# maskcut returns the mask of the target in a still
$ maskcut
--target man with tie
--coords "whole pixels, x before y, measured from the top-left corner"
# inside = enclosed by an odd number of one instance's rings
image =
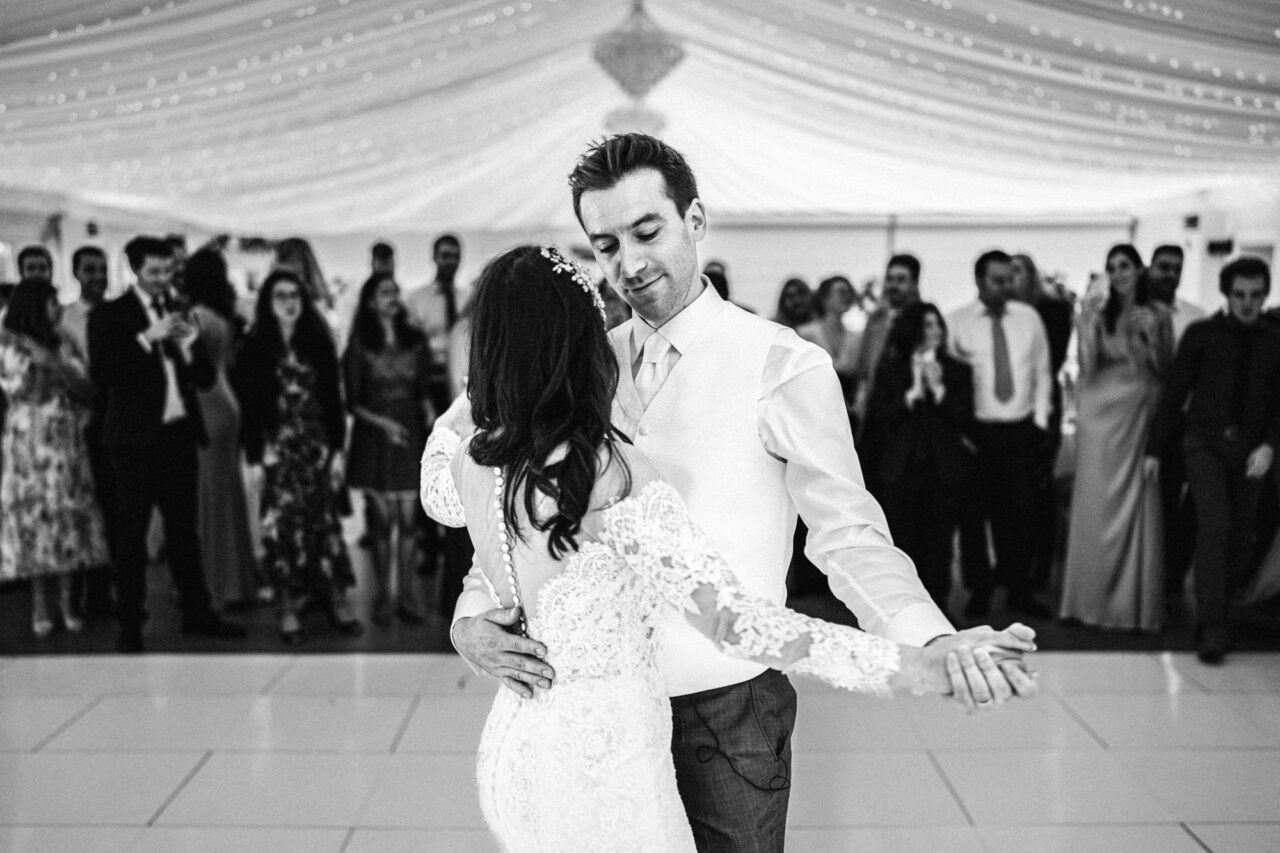
[[[643,134],[621,134],[597,143],[582,157],[570,178],[574,209],[610,285],[633,307],[635,316],[609,333],[620,371],[612,419],[681,494],[692,516],[746,587],[777,602],[782,602],[798,511],[810,528],[805,552],[828,575],[833,592],[857,614],[861,628],[904,643],[920,645],[955,630],[924,589],[909,558],[893,546],[882,510],[865,489],[837,377],[828,354],[784,327],[750,314],[723,299],[699,272],[696,245],[706,234],[707,220],[693,174],[682,155],[661,141]],[[791,779],[790,744],[797,697],[786,676],[755,664],[725,657],[674,613],[662,629],[660,663],[673,709],[673,754],[678,786],[699,850],[782,851]],[[502,633],[511,613],[495,609],[479,578],[470,577],[455,613],[452,640],[463,657],[525,695],[544,677],[553,679],[554,649],[545,661],[532,656],[536,642]],[[1023,671],[968,651],[952,670],[953,687],[960,701],[985,707],[1014,695],[1030,696],[1036,688]]]
[[[971,365],[974,374],[977,493],[966,502],[971,516],[965,521],[969,535],[978,535],[978,547],[967,550],[985,552],[985,523],[989,520],[996,553],[996,567],[993,575],[984,560],[966,560],[964,580],[972,595],[965,614],[978,619],[986,615],[994,585],[1007,586],[1010,607],[1037,618],[1048,618],[1052,612],[1032,596],[1030,571],[1035,551],[1034,508],[1037,474],[1047,438],[1052,401],[1052,383],[1047,335],[1038,313],[1031,306],[1011,300],[1013,279],[1010,255],[996,249],[979,256],[974,267],[979,299],[955,312],[948,320],[953,355]]]
[[[154,507],[162,516],[170,572],[180,597],[183,633],[228,638],[245,636],[244,629],[224,620],[211,609],[211,596],[202,570],[196,529],[197,445],[206,439],[196,390],[212,387],[217,374],[199,339],[199,328],[171,305],[169,292],[174,269],[173,248],[160,238],[140,236],[126,244],[125,253],[138,281],[118,298],[98,306],[89,316],[88,333],[91,378],[103,398],[102,435],[115,481],[115,551],[120,652],[135,653],[143,651],[142,627],[146,619],[147,532]]]

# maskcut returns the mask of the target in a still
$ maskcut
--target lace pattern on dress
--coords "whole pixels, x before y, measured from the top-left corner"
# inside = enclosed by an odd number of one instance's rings
[[[631,568],[685,615],[688,621],[715,642],[723,653],[793,673],[804,673],[845,689],[887,694],[890,678],[899,668],[898,647],[892,642],[846,626],[833,625],[792,611],[744,588],[690,518],[676,490],[668,483],[656,480],[605,512],[602,540],[626,559]]]
[[[421,462],[420,498],[424,509],[431,518],[449,527],[463,527],[466,522],[461,501],[450,468],[451,460],[462,445],[460,436],[448,428],[437,426],[428,439]]]

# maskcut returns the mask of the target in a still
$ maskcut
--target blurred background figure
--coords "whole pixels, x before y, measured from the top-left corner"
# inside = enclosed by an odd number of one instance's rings
[[[370,269],[372,275],[384,275],[395,276],[396,266],[395,252],[390,243],[380,241],[373,244],[370,249]]]
[[[259,584],[250,534],[248,508],[241,462],[240,441],[241,409],[228,380],[231,359],[243,333],[243,324],[236,312],[236,292],[228,277],[226,262],[220,250],[203,248],[188,259],[186,266],[186,285],[192,316],[201,328],[203,342],[217,374],[213,386],[198,392],[208,442],[199,451],[198,529],[206,578],[215,602],[222,606],[242,607],[252,601]]]
[[[422,561],[418,525],[418,467],[432,418],[431,385],[434,373],[431,352],[425,333],[411,325],[396,282],[389,273],[373,274],[361,288],[359,302],[343,364],[347,405],[353,417],[346,485],[365,492],[370,550],[376,583],[372,619],[379,626],[390,624],[393,589],[396,615],[408,623],[419,624],[425,617],[418,570]]]
[[[784,282],[778,300],[773,321],[794,330],[812,321],[814,308],[813,304],[814,298],[812,290],[804,280],[796,276]]]
[[[84,627],[73,592],[72,573],[108,562],[103,522],[96,501],[84,433],[92,391],[84,365],[58,333],[60,310],[56,289],[45,278],[24,279],[14,291],[0,331],[0,386],[10,402],[2,433],[3,476],[0,480],[0,580],[31,579],[32,631],[38,637],[46,637],[54,628],[48,600],[47,581],[56,578],[62,621],[69,632],[78,632]]]
[[[315,253],[309,241],[301,237],[290,237],[276,243],[274,268],[290,270],[306,288],[307,296],[318,309],[330,310],[334,307],[335,297],[322,271]]]
[[[856,294],[849,279],[840,275],[825,278],[818,286],[813,303],[814,319],[798,327],[796,331],[802,338],[818,345],[830,355],[845,396],[847,406],[852,406],[860,337],[845,325],[844,316],[856,303]]]
[[[869,315],[859,344],[855,371],[854,414],[860,420],[864,418],[877,374],[878,364],[890,335],[895,320],[902,308],[920,301],[919,282],[921,267],[919,260],[911,254],[896,254],[887,263],[879,302]]]
[[[330,331],[312,301],[303,278],[290,269],[279,269],[268,275],[259,292],[255,321],[234,364],[234,384],[242,407],[242,432],[247,460],[262,467],[261,530],[265,555],[263,568],[275,587],[281,640],[293,646],[304,641],[300,616],[304,606],[312,603],[328,613],[331,624],[340,632],[354,637],[364,630],[354,615],[347,591],[356,584],[340,523],[338,499],[345,473],[343,450],[346,432],[337,356]]]
[[[1106,284],[1099,278],[1084,298],[1078,322],[1079,350],[1078,419],[1076,437],[1076,462],[1060,614],[1062,618],[1108,629],[1160,631],[1164,619],[1163,533],[1158,484],[1146,473],[1143,461],[1150,426],[1158,405],[1162,379],[1172,358],[1172,328],[1168,309],[1150,299],[1141,256],[1131,244],[1118,244],[1106,256]]]
[[[949,598],[954,534],[965,485],[969,480],[973,457],[967,437],[973,426],[973,385],[971,368],[946,352],[947,328],[938,308],[930,303],[914,302],[903,307],[896,318],[879,365],[864,430],[864,444],[873,445],[877,468],[874,477],[895,544],[911,557],[927,591],[945,612]]]

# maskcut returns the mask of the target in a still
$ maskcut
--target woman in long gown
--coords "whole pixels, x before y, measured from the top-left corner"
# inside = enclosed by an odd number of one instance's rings
[[[1143,460],[1148,431],[1159,400],[1161,378],[1172,357],[1172,325],[1168,309],[1147,297],[1141,257],[1131,244],[1119,244],[1108,252],[1106,265],[1109,287],[1086,295],[1078,322],[1079,360],[1076,441],[1077,456],[1060,615],[1096,627],[1125,630],[1160,631],[1164,617],[1162,524],[1158,483],[1145,474]]]
[[[84,623],[73,602],[72,574],[108,561],[102,518],[95,497],[84,430],[88,418],[91,387],[83,365],[57,333],[57,322],[60,311],[55,288],[43,279],[27,279],[17,286],[0,331],[0,386],[9,403],[2,430],[3,475],[0,479],[0,582],[21,578],[31,579],[33,632],[37,637],[47,636],[54,628],[47,595],[47,583],[57,577],[63,623],[68,631],[78,632]]]
[[[203,249],[190,256],[185,267],[185,287],[205,345],[218,373],[214,386],[199,393],[201,414],[209,442],[199,450],[198,524],[204,570],[214,600],[223,606],[251,603],[258,587],[249,528],[249,519],[240,448],[240,407],[228,380],[229,365],[241,323],[235,312],[236,293],[228,278],[225,260],[219,250]]]
[[[671,711],[655,661],[655,629],[665,608],[672,605],[727,654],[793,673],[809,674],[844,688],[884,694],[896,689],[942,692],[947,689],[946,656],[962,640],[947,637],[921,650],[795,613],[744,589],[689,517],[677,492],[611,427],[610,414],[618,367],[605,337],[602,302],[590,281],[554,250],[525,245],[491,261],[477,288],[467,399],[461,396],[438,422],[423,457],[422,496],[429,513],[443,523],[468,528],[496,606],[520,608],[522,630],[544,642],[557,673],[555,685],[527,700],[500,690],[485,726],[478,757],[479,795],[485,818],[507,851],[694,851],[694,842],[678,795],[671,753]],[[995,652],[999,642],[1030,648],[1030,630],[1016,629],[1019,635],[985,633],[981,644]]]

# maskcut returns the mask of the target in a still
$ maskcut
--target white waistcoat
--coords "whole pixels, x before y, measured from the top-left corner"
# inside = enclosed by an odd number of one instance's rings
[[[694,521],[700,526],[745,587],[776,602],[786,601],[786,581],[797,511],[785,485],[785,464],[767,453],[758,431],[757,409],[762,373],[779,327],[727,303],[709,319],[676,363],[646,412],[640,404],[631,371],[630,324],[624,324],[610,336],[621,371],[613,413],[614,425],[630,437],[682,496]],[[660,634],[660,663],[669,695],[683,695],[747,681],[765,670],[757,664],[737,661],[723,655],[672,610]]]

